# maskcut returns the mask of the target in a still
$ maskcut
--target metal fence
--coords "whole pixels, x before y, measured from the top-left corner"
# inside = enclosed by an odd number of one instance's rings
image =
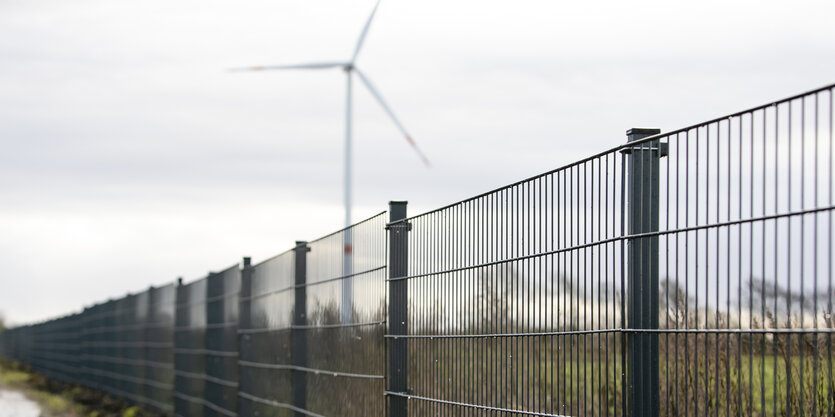
[[[205,397],[206,401],[205,414],[209,416],[236,415],[238,394],[238,348],[239,298],[241,283],[241,273],[237,264],[220,273],[211,275],[207,278],[206,319]]]
[[[0,335],[2,356],[28,364],[53,379],[91,387],[166,414],[247,416],[486,415],[517,416],[674,416],[703,415],[744,416],[835,415],[835,386],[833,382],[833,209],[833,88],[826,87],[665,134],[653,129],[630,129],[625,144],[553,171],[417,216],[407,217],[405,202],[392,202],[389,211],[312,242],[299,242],[293,249],[258,264],[243,263],[189,284],[157,288],[88,308],[84,312],[48,322],[11,329]]]
[[[173,389],[173,326],[175,285],[169,285],[86,308],[83,312],[43,323],[9,329],[0,335],[0,349],[4,357],[27,364],[37,371],[52,379],[89,387],[146,407],[150,410],[166,413],[172,412],[171,394]]]

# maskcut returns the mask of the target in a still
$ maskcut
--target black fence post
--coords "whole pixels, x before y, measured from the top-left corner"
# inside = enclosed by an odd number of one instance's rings
[[[297,241],[294,249],[295,263],[295,294],[293,314],[292,344],[291,355],[294,366],[304,368],[308,367],[307,348],[307,330],[302,327],[307,326],[306,305],[306,256],[310,249],[305,241]],[[293,406],[299,409],[305,410],[307,406],[307,375],[305,371],[294,370],[292,374],[292,384]],[[305,416],[302,412],[296,411],[295,416]]]
[[[251,278],[253,270],[250,257],[243,257],[241,265],[241,285],[238,297],[239,303],[238,321],[239,329],[247,329],[251,328],[251,310],[249,300],[251,293]],[[238,341],[240,354],[240,347],[243,340],[239,333]]]
[[[630,146],[625,151],[628,155],[628,222],[630,235],[659,231],[659,182],[660,158],[667,155],[667,144],[655,139]],[[659,325],[659,264],[657,235],[629,239],[628,252],[628,263],[627,324],[630,329],[642,329],[657,330]],[[628,396],[631,417],[657,417],[659,413],[659,357],[658,334],[650,332],[631,332],[628,336],[628,373],[629,377]],[[661,133],[659,129],[646,129],[634,128],[627,131],[628,143]]]
[[[393,417],[406,417],[408,413],[407,393],[408,395],[407,380],[408,350],[407,340],[395,336],[408,334],[408,281],[400,278],[406,277],[408,273],[408,233],[412,225],[404,220],[407,218],[407,201],[391,201],[389,205],[390,222],[387,226],[389,241],[389,247],[388,318],[388,333],[394,337],[389,339],[388,349],[389,369],[388,391],[396,395],[389,395],[388,408],[388,416]]]
[[[237,367],[238,373],[238,393],[247,391],[245,389],[250,389],[249,385],[250,379],[246,369],[240,365],[240,360],[244,357],[242,353],[251,349],[249,340],[241,334],[240,329],[251,329],[251,308],[250,304],[251,290],[251,280],[253,268],[250,257],[243,257],[241,267],[241,285],[238,297],[238,363]],[[237,403],[237,408],[236,413],[240,416],[243,412],[241,404],[240,397]]]
[[[246,329],[250,328],[250,316],[251,310],[248,300],[251,294],[251,286],[252,266],[250,257],[243,257],[241,265],[241,285],[239,295],[239,316],[238,320],[240,329]],[[240,302],[241,299],[247,300],[247,302]]]

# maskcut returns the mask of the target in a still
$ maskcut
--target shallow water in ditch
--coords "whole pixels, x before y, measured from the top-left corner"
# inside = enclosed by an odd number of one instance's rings
[[[0,417],[37,417],[41,415],[40,407],[34,402],[29,400],[21,392],[0,389]]]

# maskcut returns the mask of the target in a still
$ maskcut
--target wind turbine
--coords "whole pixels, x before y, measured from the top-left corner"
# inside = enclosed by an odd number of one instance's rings
[[[341,68],[345,71],[347,80],[346,89],[345,142],[344,169],[345,230],[343,240],[343,264],[341,308],[341,318],[343,323],[350,323],[352,314],[352,242],[351,231],[347,228],[351,226],[352,186],[352,75],[355,73],[403,135],[409,144],[426,166],[430,165],[428,160],[380,94],[367,77],[356,67],[356,61],[380,2],[377,1],[358,39],[352,57],[347,61],[322,62],[287,65],[272,65],[238,68],[231,69],[235,72],[241,72],[279,70],[316,70]]]

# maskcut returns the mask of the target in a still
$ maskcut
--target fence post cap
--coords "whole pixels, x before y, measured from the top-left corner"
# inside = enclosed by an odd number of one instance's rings
[[[628,142],[641,139],[641,138],[661,133],[661,130],[657,128],[632,128],[625,131],[628,138]]]
[[[393,222],[402,220],[407,217],[407,211],[408,201],[399,201],[391,200],[389,203],[389,222]]]
[[[308,245],[308,241],[299,240],[295,242],[295,246],[293,250],[298,251],[298,250],[302,250],[306,252],[310,252],[312,250],[311,249]]]

